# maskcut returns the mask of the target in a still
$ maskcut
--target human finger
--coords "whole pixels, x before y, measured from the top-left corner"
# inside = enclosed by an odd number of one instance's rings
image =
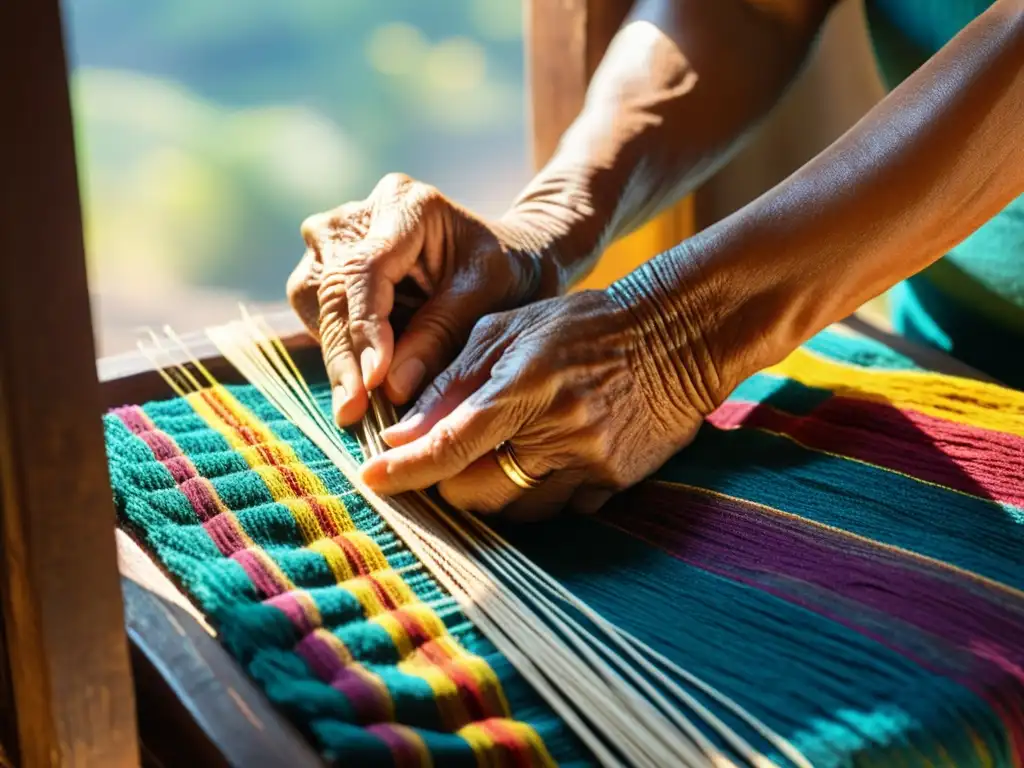
[[[309,333],[319,341],[319,315],[318,290],[319,280],[322,273],[321,264],[312,248],[307,248],[298,264],[289,277],[286,284],[286,295],[290,305]]]
[[[318,290],[319,311],[319,337],[326,371],[332,392],[332,410],[336,423],[342,427],[355,423],[364,415],[368,406],[368,397],[347,328],[347,298],[343,278],[329,272],[324,278]]]
[[[431,298],[413,316],[398,342],[385,384],[386,395],[397,405],[404,405],[417,393],[424,383],[434,380],[457,356],[469,340],[476,322],[492,308],[490,298],[485,290],[459,290],[449,287]]]
[[[566,506],[567,511],[577,514],[589,515],[596,514],[613,496],[615,492],[600,487],[583,485],[573,493]]]
[[[348,295],[349,330],[355,355],[359,361],[365,387],[369,390],[380,385],[389,369],[394,351],[394,334],[389,319],[394,303],[394,287],[413,271],[428,240],[436,241],[439,228],[433,219],[430,206],[441,199],[439,193],[400,174],[392,174],[382,180],[371,196],[372,213],[366,237],[360,243],[350,246],[340,260],[345,275]]]
[[[446,501],[460,509],[481,514],[503,513],[508,518],[523,522],[542,519],[556,515],[568,502],[581,479],[577,473],[564,471],[551,472],[549,462],[517,449],[516,456],[523,470],[532,476],[544,476],[544,480],[536,489],[523,489],[509,478],[500,467],[493,452],[480,458],[456,476],[440,483],[437,488]]]
[[[513,340],[507,331],[507,324],[500,315],[489,315],[477,321],[465,345],[451,364],[432,380],[427,388],[401,421],[383,432],[382,437],[389,446],[396,447],[407,444],[423,436],[489,380],[492,368]]]
[[[391,449],[367,462],[362,468],[363,480],[378,492],[387,495],[427,488],[456,475],[504,441],[512,438],[522,426],[522,409],[510,407],[511,394],[503,391],[502,386],[490,380],[449,414],[440,420],[425,434],[409,443]]]

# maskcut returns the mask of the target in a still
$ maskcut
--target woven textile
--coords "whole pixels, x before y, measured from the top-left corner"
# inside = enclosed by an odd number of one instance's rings
[[[536,562],[604,615],[738,702],[800,749],[814,765],[1017,766],[1024,764],[1024,395],[991,385],[930,374],[874,342],[825,333],[781,364],[746,381],[702,430],[695,444],[595,519],[566,518],[532,526],[503,526],[502,532]],[[591,763],[587,753],[316,448],[249,387],[226,387],[196,395],[115,410],[105,420],[114,491],[121,519],[191,595],[248,673],[326,756],[354,765],[514,765]],[[738,718],[709,704],[717,714],[769,755],[769,747]],[[327,408],[327,389],[315,389]]]

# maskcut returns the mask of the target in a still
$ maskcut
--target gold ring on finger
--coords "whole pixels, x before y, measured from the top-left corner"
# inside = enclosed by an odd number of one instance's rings
[[[495,448],[495,455],[499,466],[508,478],[516,485],[525,490],[530,490],[541,486],[544,481],[531,475],[523,469],[516,456],[510,443],[506,441]]]

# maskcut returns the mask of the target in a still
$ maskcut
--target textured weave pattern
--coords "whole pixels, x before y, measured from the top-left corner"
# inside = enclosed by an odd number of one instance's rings
[[[722,691],[795,744],[815,765],[1014,766],[1024,765],[1024,393],[917,371],[911,362],[874,343],[824,333],[777,367],[748,380],[712,418],[695,443],[650,481],[619,497],[598,519],[567,519],[501,530],[524,552],[603,614]],[[319,452],[250,388],[237,387],[115,411],[105,419],[114,489],[122,520],[190,593],[248,672],[325,755],[356,765],[512,765],[589,763],[582,748]],[[760,749],[770,749],[735,716],[715,711]]]

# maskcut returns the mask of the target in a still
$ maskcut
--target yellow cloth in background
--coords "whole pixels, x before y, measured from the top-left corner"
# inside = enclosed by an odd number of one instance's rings
[[[601,289],[633,270],[649,259],[674,246],[694,233],[695,223],[692,197],[688,197],[660,215],[633,233],[617,241],[606,250],[589,276],[575,286],[573,290]]]

